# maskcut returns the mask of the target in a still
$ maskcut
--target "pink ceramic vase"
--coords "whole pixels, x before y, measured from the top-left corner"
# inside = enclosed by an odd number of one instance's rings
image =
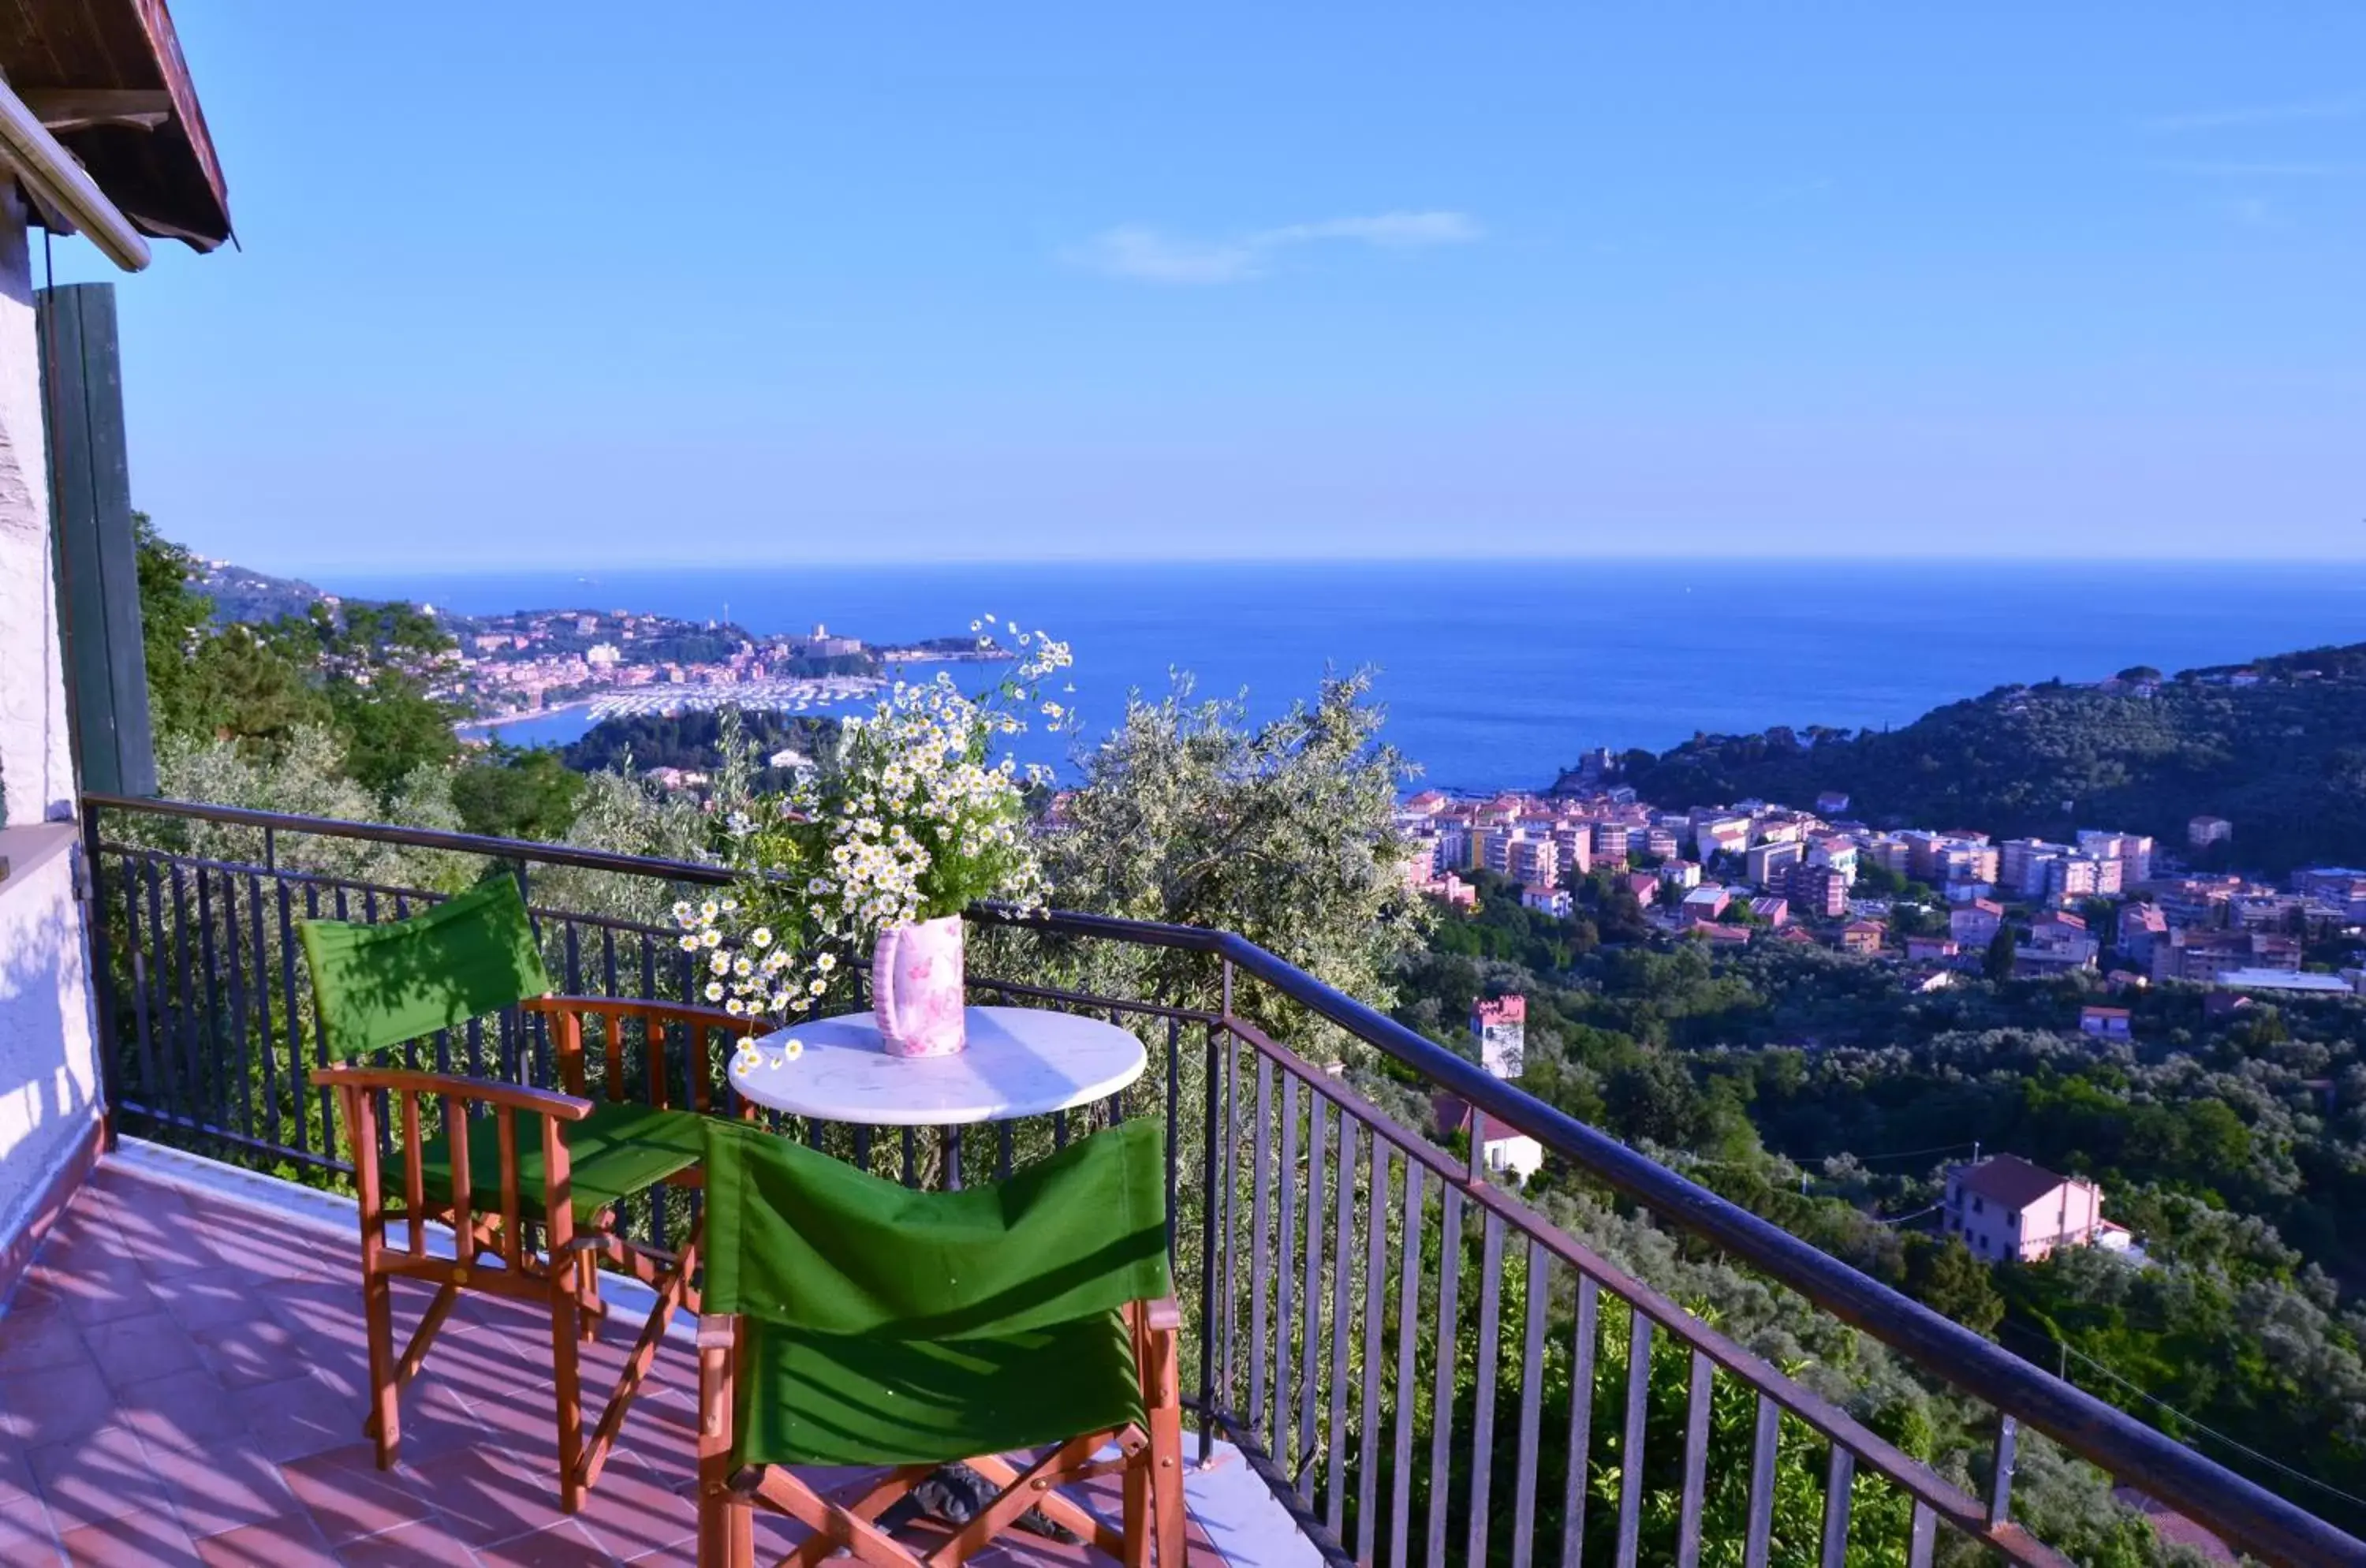
[[[950,916],[907,925],[890,926],[880,932],[873,962],[873,989],[875,1019],[886,1051],[892,1055],[915,1057],[950,1055],[965,1047],[963,931],[960,916]]]

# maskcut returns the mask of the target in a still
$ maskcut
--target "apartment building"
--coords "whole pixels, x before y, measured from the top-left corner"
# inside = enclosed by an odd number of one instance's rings
[[[1680,907],[1682,915],[1687,923],[1717,920],[1724,912],[1730,901],[1730,895],[1722,886],[1709,885],[1694,888],[1684,896]]]
[[[1794,840],[1766,841],[1751,847],[1744,854],[1745,875],[1754,886],[1773,888],[1789,867],[1803,863],[1805,847]]]
[[[1992,941],[2004,918],[2004,909],[2001,904],[1990,899],[1977,899],[1956,907],[1949,912],[1950,935],[1965,948],[1984,948]]]
[[[2302,942],[2296,938],[2256,931],[2185,928],[2169,930],[2166,941],[2156,940],[2152,948],[2152,978],[2157,982],[2179,981],[2211,985],[2233,970],[2256,969],[2294,974],[2301,968]]]
[[[2134,963],[2148,969],[2151,964],[2155,944],[2165,939],[2169,928],[2166,918],[2159,908],[2150,904],[2131,902],[2123,906],[2119,912],[2118,928],[2119,945]]]
[[[1833,867],[1799,864],[1789,867],[1779,877],[1779,885],[1769,888],[1788,900],[1795,913],[1808,918],[1837,919],[1846,911],[1849,885],[1847,879]]]

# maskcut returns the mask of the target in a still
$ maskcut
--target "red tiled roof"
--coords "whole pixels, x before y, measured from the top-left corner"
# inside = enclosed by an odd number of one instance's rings
[[[2065,1179],[2016,1156],[1998,1155],[1973,1166],[1958,1168],[1957,1176],[1963,1188],[2014,1212],[2022,1211],[2065,1184]]]

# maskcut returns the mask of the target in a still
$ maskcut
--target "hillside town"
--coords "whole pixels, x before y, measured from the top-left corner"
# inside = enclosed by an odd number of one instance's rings
[[[839,687],[875,688],[882,656],[860,639],[832,633],[820,624],[806,635],[759,637],[727,621],[689,621],[648,613],[572,611],[522,611],[454,626],[459,651],[452,668],[452,694],[485,720],[507,718],[588,700],[632,698],[619,711],[658,711],[725,703],[755,707],[793,707],[847,694]]]
[[[1574,914],[1578,891],[1591,877],[1633,897],[1652,925],[1667,934],[1728,945],[1761,941],[1815,942],[1898,966],[1902,982],[1927,990],[1946,986],[1957,972],[2090,976],[2113,990],[2172,981],[2248,992],[2360,991],[2366,981],[2352,947],[2366,924],[2366,871],[2329,866],[2303,868],[2279,887],[2230,873],[2194,873],[2143,833],[2081,829],[2071,842],[1992,838],[1971,829],[1876,829],[1850,818],[1847,796],[1825,793],[1808,809],[1754,800],[1676,812],[1653,809],[1623,786],[1569,787],[1553,792],[1466,799],[1425,790],[1403,802],[1398,822],[1415,850],[1406,875],[1419,892],[1467,909],[1477,893],[1462,874],[1480,868],[1518,883],[1524,906],[1557,919]],[[2231,842],[2232,823],[2201,815],[2190,822],[2186,852]],[[2351,963],[2311,963],[2329,953]]]

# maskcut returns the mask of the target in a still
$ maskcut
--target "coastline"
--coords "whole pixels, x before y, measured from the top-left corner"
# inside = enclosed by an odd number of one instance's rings
[[[752,712],[830,715],[874,699],[887,682],[876,676],[825,676],[751,682],[735,686],[619,687],[549,706],[496,717],[461,720],[453,728],[465,744],[501,741],[505,732],[526,727],[567,732],[537,734],[524,743],[535,746],[569,744],[608,718],[670,715],[735,708]]]
[[[472,718],[459,721],[454,725],[455,732],[464,739],[490,738],[495,730],[518,724],[589,709],[594,700],[586,698],[498,716]]]

